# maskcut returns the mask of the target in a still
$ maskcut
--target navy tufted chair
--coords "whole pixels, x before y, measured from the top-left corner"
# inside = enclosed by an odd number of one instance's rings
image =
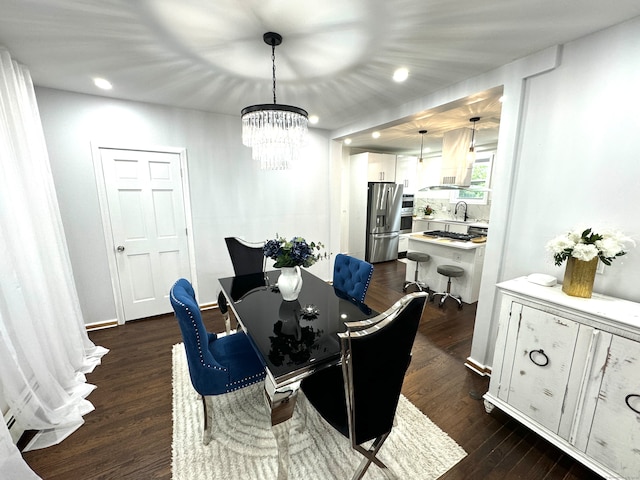
[[[204,413],[204,422],[203,443],[208,445],[212,436],[212,407],[211,396],[227,393],[261,381],[265,376],[264,364],[257,355],[244,332],[236,333],[219,337],[214,333],[207,332],[204,326],[193,288],[188,280],[181,278],[171,288],[170,301],[179,323],[184,343],[190,377],[194,388],[203,397]]]
[[[365,261],[343,254],[338,254],[335,259],[334,265],[333,282],[334,288],[342,292],[349,298],[364,304],[364,299],[372,277],[373,269],[373,265]]]

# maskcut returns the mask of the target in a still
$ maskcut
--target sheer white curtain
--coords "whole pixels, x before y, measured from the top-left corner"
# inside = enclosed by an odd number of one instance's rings
[[[76,291],[31,77],[27,69],[13,61],[8,51],[0,46],[0,366],[0,405],[7,404],[21,427],[42,431],[30,448],[39,448],[58,443],[83,423],[82,416],[94,408],[85,398],[95,388],[87,383],[84,374],[93,370],[107,350],[92,343],[87,335]],[[15,450],[4,425],[0,430],[0,471],[6,472],[5,468],[29,468],[4,453]],[[31,478],[17,474],[14,478]]]

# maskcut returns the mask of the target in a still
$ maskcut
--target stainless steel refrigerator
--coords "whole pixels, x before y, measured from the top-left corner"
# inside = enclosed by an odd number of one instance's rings
[[[399,184],[387,182],[369,182],[368,186],[366,236],[365,260],[374,263],[398,259],[398,249],[403,186]]]

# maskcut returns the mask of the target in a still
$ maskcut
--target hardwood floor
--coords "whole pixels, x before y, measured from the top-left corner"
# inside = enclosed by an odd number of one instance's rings
[[[171,345],[182,341],[174,315],[164,315],[114,328],[91,332],[90,336],[95,343],[111,349],[88,379],[98,387],[89,397],[96,410],[85,416],[86,424],[60,444],[47,449],[23,453],[25,460],[44,480],[95,479],[171,479],[172,406],[171,401]],[[431,303],[427,305],[413,349],[413,358],[403,388],[404,395],[464,448],[469,455],[443,476],[443,480],[465,479],[595,480],[600,478],[550,444],[497,409],[490,414],[485,413],[481,396],[487,390],[489,379],[471,372],[463,364],[470,351],[476,305],[465,305],[461,311],[451,302],[442,309]],[[402,296],[405,264],[393,261],[375,265],[373,279],[367,294],[367,304],[381,312]],[[211,331],[223,331],[221,316],[216,308],[202,313]]]

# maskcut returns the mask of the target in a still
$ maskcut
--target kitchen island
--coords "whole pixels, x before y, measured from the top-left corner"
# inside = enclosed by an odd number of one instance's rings
[[[452,278],[451,292],[460,295],[464,303],[472,303],[478,300],[480,284],[482,273],[485,249],[485,243],[478,243],[471,241],[462,241],[445,238],[437,238],[426,236],[421,233],[414,233],[409,235],[409,251],[415,251],[429,254],[431,257],[429,261],[420,265],[419,274],[419,280],[427,284],[432,291],[439,292],[447,291],[447,278],[437,272],[437,266],[446,264],[458,266],[465,270],[464,276]],[[415,262],[407,260],[406,281],[414,281]]]

